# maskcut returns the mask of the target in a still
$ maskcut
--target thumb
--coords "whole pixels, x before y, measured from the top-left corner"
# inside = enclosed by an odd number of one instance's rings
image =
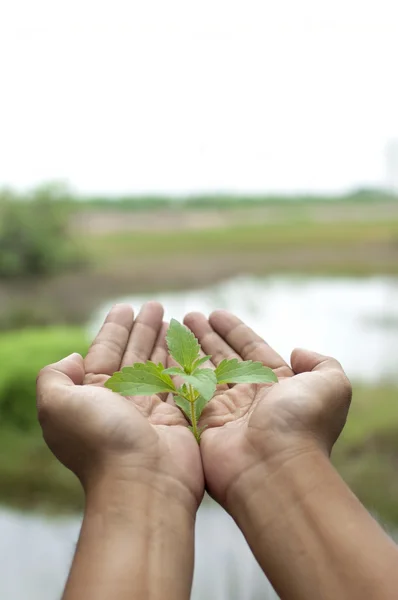
[[[58,362],[45,367],[40,372],[37,379],[37,392],[39,397],[44,393],[51,392],[54,388],[58,388],[64,386],[82,385],[83,383],[85,373],[83,357],[80,354],[74,353]]]
[[[318,389],[319,394],[327,393],[331,397],[349,405],[352,394],[352,386],[341,365],[336,359],[329,357],[304,349],[296,349],[292,352],[291,359],[292,368],[295,374],[312,372],[321,375],[316,384],[314,390]]]
[[[71,407],[73,396],[73,387],[82,384],[85,372],[83,358],[78,354],[73,354],[58,362],[50,365],[41,370],[37,379],[37,405],[38,419],[43,429],[43,433],[47,428],[48,421],[53,423],[63,421],[63,407]]]
[[[294,372],[296,374],[314,371],[339,371],[345,375],[343,368],[339,362],[334,358],[322,355],[312,351],[300,348],[296,348],[291,355],[291,365]]]

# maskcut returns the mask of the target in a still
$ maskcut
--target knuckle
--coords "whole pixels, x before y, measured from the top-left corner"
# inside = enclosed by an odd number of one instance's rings
[[[352,397],[352,385],[350,381],[347,376],[344,376],[343,387],[344,395],[346,399],[347,402],[350,402]]]
[[[43,368],[38,372],[38,373],[36,377],[36,385],[38,385],[40,381],[41,381],[43,377],[48,371],[49,367],[47,366]]]
[[[40,424],[42,427],[46,425],[51,417],[51,404],[44,399],[42,398],[38,400],[37,409],[38,420]]]
[[[117,339],[95,339],[92,343],[90,350],[90,352],[100,352],[104,349],[107,350],[113,354],[118,355],[124,350],[124,345]]]
[[[339,369],[338,376],[338,380],[340,393],[339,394],[341,400],[344,405],[349,405],[351,401],[352,395],[352,385],[350,381],[343,371]]]
[[[256,351],[260,345],[260,342],[257,340],[249,340],[244,346],[241,353],[244,358],[249,360],[253,358],[255,355]]]

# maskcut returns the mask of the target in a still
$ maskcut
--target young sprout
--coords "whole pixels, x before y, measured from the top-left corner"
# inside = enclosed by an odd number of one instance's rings
[[[190,424],[190,428],[198,443],[204,428],[199,428],[198,423],[205,406],[214,396],[217,386],[222,384],[257,383],[273,383],[278,381],[277,377],[273,371],[259,362],[231,360],[225,359],[214,369],[202,367],[212,356],[200,356],[201,349],[198,341],[192,332],[173,318],[170,324],[166,339],[170,355],[179,366],[166,369],[161,363],[157,364],[150,361],[143,363],[136,363],[130,367],[124,367],[121,371],[117,372],[105,383],[106,387],[124,396],[143,396],[162,393],[173,393],[175,403],[182,411]],[[172,376],[179,376],[184,382],[178,389],[174,383]]]

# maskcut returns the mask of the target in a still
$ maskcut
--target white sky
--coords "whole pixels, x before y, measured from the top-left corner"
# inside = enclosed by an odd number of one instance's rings
[[[160,192],[175,193],[210,191],[339,191],[359,185],[383,183],[385,175],[384,149],[388,140],[398,136],[398,0],[122,0],[0,0],[0,184],[23,188],[47,181],[64,180],[81,192],[118,193]]]

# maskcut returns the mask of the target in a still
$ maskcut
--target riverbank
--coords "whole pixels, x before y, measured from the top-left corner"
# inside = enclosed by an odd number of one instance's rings
[[[75,232],[76,245],[85,252],[86,264],[79,269],[46,278],[26,279],[2,283],[0,290],[0,329],[11,329],[29,325],[84,324],[99,305],[116,297],[144,293],[199,288],[242,274],[264,275],[269,274],[311,274],[353,276],[398,273],[398,219],[372,221],[320,222],[309,220],[289,220],[286,212],[286,222],[243,225],[236,227],[156,231],[149,227],[146,231],[123,232]]]

